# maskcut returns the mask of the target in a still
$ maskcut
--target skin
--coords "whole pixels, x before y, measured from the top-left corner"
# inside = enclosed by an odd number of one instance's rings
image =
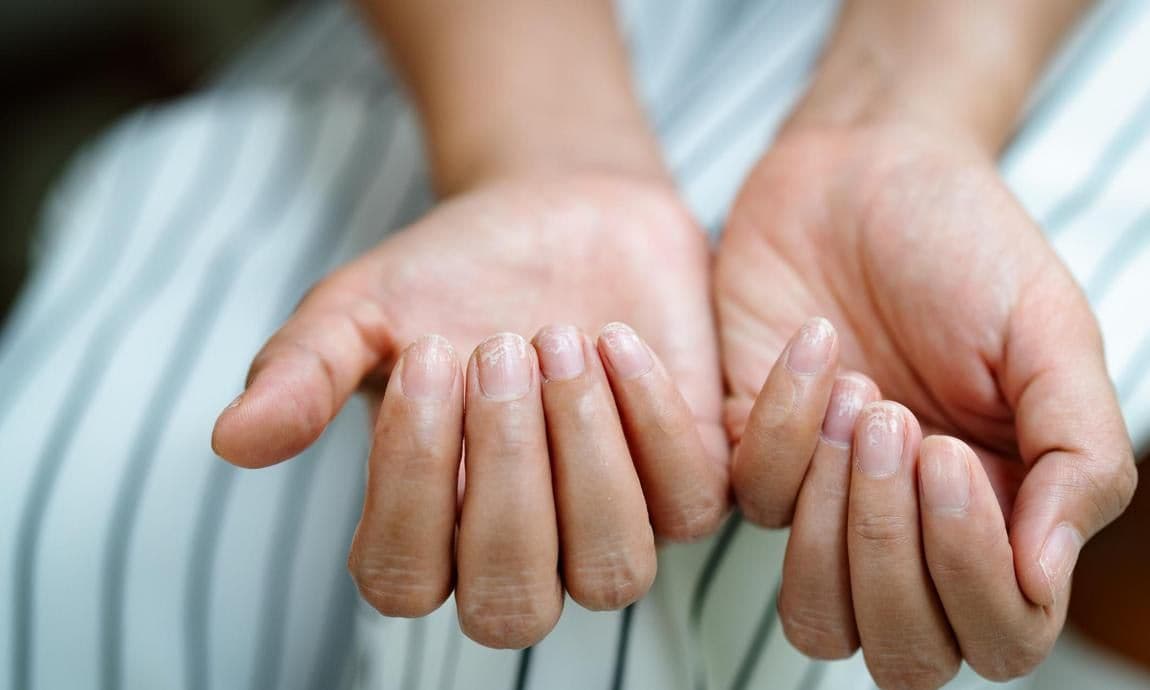
[[[212,437],[216,453],[243,467],[262,467],[293,457],[315,441],[353,393],[364,390],[378,410],[363,514],[350,550],[349,567],[363,597],[385,615],[422,616],[436,609],[454,589],[462,631],[485,646],[519,648],[541,641],[559,618],[564,590],[588,609],[620,609],[643,596],[655,576],[655,539],[692,540],[712,532],[729,510],[728,447],[721,423],[722,388],[708,291],[710,258],[706,240],[679,201],[633,94],[609,2],[571,2],[543,11],[538,3],[505,0],[446,11],[443,2],[371,4],[367,9],[419,105],[441,202],[424,217],[318,283],[254,359],[245,391],[219,418]],[[546,64],[523,56],[551,54],[576,68],[559,84]],[[475,94],[476,74],[506,76]],[[503,28],[511,20],[531,28],[509,36]],[[578,353],[576,373],[560,354]],[[556,347],[566,337],[575,347]]]
[[[1040,232],[1002,183],[993,163],[1038,66],[1078,8],[1072,3],[963,3],[848,3],[810,91],[743,186],[719,249],[715,286],[724,368],[730,388],[725,417],[736,444],[731,476],[737,500],[747,518],[766,527],[792,526],[779,602],[783,629],[796,648],[817,658],[842,658],[861,648],[872,675],[882,688],[934,688],[951,679],[963,659],[987,679],[1003,680],[1026,674],[1046,656],[1064,621],[1074,560],[1082,543],[1122,512],[1137,483],[1130,444],[1104,364],[1100,335],[1085,298]],[[787,368],[788,339],[812,313],[824,315],[838,328],[811,368]],[[1002,30],[1024,38],[1001,48],[1009,53],[984,62],[980,36]],[[874,401],[880,394],[905,405]]]
[[[677,200],[626,76],[625,58],[607,2],[458,4],[437,0],[424,3],[377,2],[367,8],[420,108],[441,205],[318,285],[255,359],[245,394],[219,418],[212,442],[218,453],[241,466],[261,467],[290,457],[312,443],[354,390],[365,389],[379,405],[365,506],[348,562],[364,597],[386,615],[417,616],[431,612],[455,589],[463,632],[489,647],[522,647],[542,639],[560,615],[563,588],[588,608],[615,609],[641,597],[653,579],[655,538],[692,539],[715,529],[732,491],[748,520],[767,527],[792,526],[779,608],[787,637],[809,656],[839,659],[861,647],[873,675],[883,688],[936,688],[952,676],[962,658],[990,679],[1024,674],[1046,655],[1064,620],[1071,568],[1081,543],[1124,509],[1135,482],[1129,444],[1105,370],[1097,328],[1076,285],[996,174],[994,160],[1042,63],[1084,3],[1070,0],[962,3],[859,0],[848,2],[809,92],[748,179],[731,215],[712,278],[705,241]],[[1061,559],[1042,559],[1044,545],[1065,544]],[[555,84],[556,64],[570,79]]]

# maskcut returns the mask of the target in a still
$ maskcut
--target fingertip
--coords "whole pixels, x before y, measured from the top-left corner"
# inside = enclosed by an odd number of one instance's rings
[[[934,435],[926,438],[922,441],[919,452],[918,473],[920,493],[925,507],[936,513],[955,515],[965,514],[970,506],[972,484],[969,458],[974,453],[961,441],[953,437]]]
[[[864,406],[877,400],[880,394],[877,386],[869,377],[852,372],[839,375],[833,384],[821,430],[822,439],[840,447],[849,446],[852,440],[855,424]]]
[[[301,399],[286,386],[282,389],[261,383],[266,380],[261,376],[238,398],[221,412],[213,428],[211,446],[215,453],[232,464],[243,468],[256,469],[276,464],[300,454],[320,436],[326,424],[326,416],[316,412],[314,405]]]
[[[915,416],[903,405],[887,400],[881,400],[865,404],[855,422],[853,453],[855,467],[870,478],[882,478],[901,472],[905,465],[916,462],[921,436],[921,429]]]
[[[551,324],[540,329],[532,339],[531,343],[536,351],[540,369],[545,382],[571,380],[583,375],[587,368],[586,353],[588,338],[576,327],[569,324]]]
[[[632,327],[621,322],[611,322],[602,327],[597,340],[597,344],[609,371],[614,374],[621,380],[635,379],[654,369],[655,360],[650,349]]]
[[[1016,549],[1016,568],[1019,572],[1020,585],[1027,598],[1037,606],[1051,607],[1068,597],[1071,588],[1073,571],[1085,539],[1077,528],[1066,521],[1056,525],[1045,535],[1040,544]]]
[[[822,317],[814,317],[805,322],[799,329],[788,344],[784,359],[785,365],[792,373],[809,376],[818,374],[833,369],[832,365],[837,357],[837,333],[830,321]]]

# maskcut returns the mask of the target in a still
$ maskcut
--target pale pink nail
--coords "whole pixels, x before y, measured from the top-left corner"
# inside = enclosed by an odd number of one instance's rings
[[[648,349],[633,329],[623,323],[614,322],[603,327],[600,337],[610,365],[616,374],[623,379],[635,378],[649,371],[654,364]]]
[[[964,450],[953,440],[931,442],[937,447],[934,453],[921,455],[920,472],[924,501],[931,510],[946,513],[955,513],[967,509],[970,497],[970,473]]]
[[[1043,547],[1039,561],[1051,590],[1052,600],[1057,601],[1059,595],[1068,587],[1072,573],[1084,540],[1076,528],[1067,523],[1061,523],[1052,530]]]
[[[829,321],[819,316],[806,322],[800,329],[790,344],[786,360],[786,366],[792,371],[799,374],[810,375],[820,372],[827,365],[834,337],[834,330]]]
[[[458,360],[449,341],[439,335],[425,335],[415,342],[404,352],[401,375],[402,389],[405,396],[414,400],[446,400],[451,394],[455,377],[458,368]]]
[[[882,478],[892,475],[898,471],[901,462],[904,442],[904,421],[901,408],[891,403],[875,403],[864,408],[860,422],[861,428],[855,438],[855,454],[857,466],[861,472],[873,478]]]
[[[822,435],[825,440],[843,446],[849,445],[852,441],[855,423],[862,408],[866,403],[869,386],[864,380],[851,376],[845,376],[835,380],[822,428]]]
[[[585,366],[582,334],[573,326],[560,325],[547,327],[536,336],[535,343],[540,360],[540,367],[544,376],[550,381],[560,381],[576,378],[584,372]]]
[[[504,333],[490,337],[479,345],[477,352],[477,364],[479,385],[485,398],[494,400],[507,401],[523,397],[530,389],[532,381],[532,361],[529,355],[527,342],[518,334]]]

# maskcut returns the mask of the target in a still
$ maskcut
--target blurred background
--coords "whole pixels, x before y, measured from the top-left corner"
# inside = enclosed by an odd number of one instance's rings
[[[28,240],[36,225],[42,198],[79,144],[92,139],[119,116],[144,103],[171,99],[191,90],[237,53],[274,15],[297,0],[101,0],[97,2],[44,2],[40,0],[5,0],[0,5],[0,89],[3,126],[0,130],[0,279],[0,324],[25,275]]]
[[[46,3],[41,0],[6,0],[0,4],[0,82],[3,123],[0,139],[0,328],[26,274],[28,249],[45,194],[81,144],[94,138],[120,116],[145,103],[170,100],[195,89],[230,60],[278,15],[304,0],[104,0],[100,2]],[[1150,668],[1150,549],[1145,548],[1150,527],[1150,488],[1143,484],[1129,513],[1088,545],[1077,573],[1069,632],[1058,653],[1040,673],[1041,688],[1079,688],[1084,682],[1098,688],[1144,688]]]

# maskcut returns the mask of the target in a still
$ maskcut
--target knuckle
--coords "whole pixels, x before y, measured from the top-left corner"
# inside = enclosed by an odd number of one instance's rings
[[[942,687],[956,675],[960,666],[960,661],[956,653],[934,654],[929,656],[911,657],[904,651],[900,650],[873,661],[871,656],[867,655],[867,666],[877,686],[883,690],[936,690]]]
[[[1057,631],[1045,630],[1029,630],[1021,634],[1016,634],[989,640],[970,651],[967,655],[967,661],[973,670],[981,676],[995,682],[1003,682],[1026,676],[1032,672],[1045,660],[1054,644]]]
[[[1131,456],[1117,463],[1102,465],[1096,461],[1071,462],[1065,463],[1059,482],[1068,494],[1084,498],[1089,504],[1092,520],[1099,529],[1122,514],[1132,500],[1137,483],[1137,472]]]
[[[672,508],[660,512],[652,517],[658,535],[673,542],[688,542],[697,540],[713,533],[723,521],[727,511],[727,500],[717,495],[701,495],[693,492],[693,496],[687,500],[675,501]]]
[[[793,519],[795,501],[781,501],[767,492],[763,492],[756,489],[749,490],[741,488],[744,485],[735,485],[735,492],[736,500],[743,517],[753,524],[770,529],[779,529],[789,526]]]
[[[1123,513],[1130,504],[1136,491],[1138,483],[1138,472],[1132,454],[1125,456],[1115,467],[1111,475],[1110,484],[1115,495],[1116,509],[1116,515]]]
[[[575,555],[565,569],[565,584],[573,599],[586,608],[592,610],[614,610],[623,608],[643,597],[654,581],[657,566],[652,543],[649,551],[624,548],[612,548],[595,554]]]
[[[794,477],[770,471],[771,466],[789,466],[795,463],[769,463],[762,457],[754,457],[743,445],[731,468],[731,485],[736,502],[744,518],[753,524],[770,529],[777,529],[789,526],[792,522],[802,476]]]
[[[780,620],[785,637],[795,648],[807,657],[823,660],[835,660],[850,657],[858,649],[858,640],[852,625],[847,624],[834,612],[824,607],[810,605],[803,602],[794,602],[791,597],[784,595],[780,597],[778,605]]]
[[[450,582],[439,574],[432,572],[417,558],[395,554],[374,554],[366,557],[361,550],[353,546],[348,559],[348,568],[362,598],[384,616],[412,618],[425,616],[436,610],[447,598],[450,588]]]
[[[917,524],[913,524],[906,515],[874,513],[855,516],[849,521],[849,528],[852,536],[865,543],[881,548],[901,545],[917,537]]]
[[[521,649],[537,643],[542,640],[558,621],[562,603],[557,588],[552,585],[525,584],[524,578],[484,576],[477,578],[466,586],[460,586],[456,594],[460,627],[466,636],[484,646],[499,649]]]

